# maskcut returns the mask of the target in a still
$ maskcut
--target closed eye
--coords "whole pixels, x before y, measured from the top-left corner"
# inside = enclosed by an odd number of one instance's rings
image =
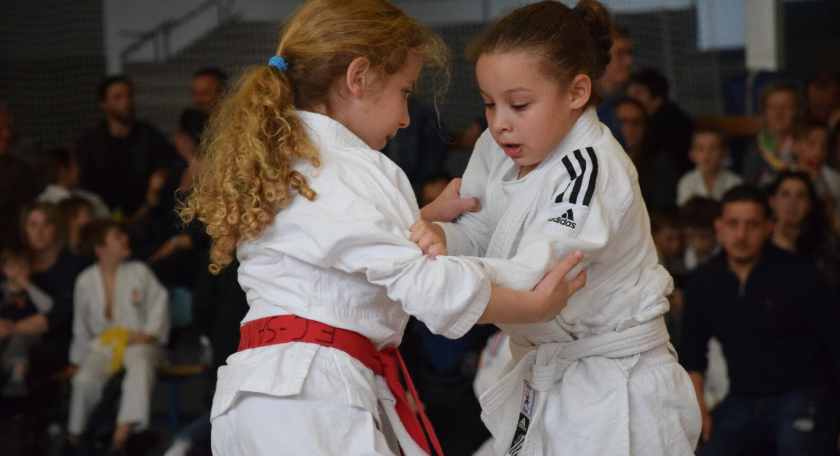
[[[516,110],[521,111],[527,108],[528,104],[522,104],[520,105],[511,105],[512,108]]]

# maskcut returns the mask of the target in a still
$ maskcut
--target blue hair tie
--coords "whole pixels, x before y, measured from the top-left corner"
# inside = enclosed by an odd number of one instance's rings
[[[276,68],[284,72],[288,69],[288,65],[286,61],[280,56],[274,56],[269,60],[268,65]]]

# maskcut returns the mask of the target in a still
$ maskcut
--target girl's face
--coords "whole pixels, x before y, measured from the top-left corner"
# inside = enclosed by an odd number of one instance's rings
[[[352,132],[366,143],[371,149],[380,150],[384,148],[388,140],[394,137],[400,129],[409,126],[409,118],[407,106],[408,97],[413,88],[422,68],[422,60],[418,55],[410,54],[403,69],[399,72],[384,79],[377,79],[373,84],[366,87],[364,95],[352,100],[353,106],[349,111],[338,120]]]
[[[776,216],[777,220],[781,225],[786,223],[797,224],[801,223],[811,209],[811,203],[809,193],[805,183],[798,179],[786,179],[780,184],[775,193],[770,197],[769,202]]]
[[[55,246],[57,242],[57,231],[56,227],[48,218],[47,214],[41,210],[33,210],[26,216],[25,225],[25,232],[28,244],[33,250],[38,251],[46,250]]]
[[[531,171],[553,151],[571,130],[580,114],[573,106],[572,90],[564,90],[557,81],[548,77],[541,72],[539,58],[525,53],[481,54],[476,65],[476,73],[481,94],[485,104],[486,115],[490,131],[495,141],[514,162],[521,167],[520,177]]]

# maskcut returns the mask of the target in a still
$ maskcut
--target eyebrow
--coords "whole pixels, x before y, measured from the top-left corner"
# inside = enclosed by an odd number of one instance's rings
[[[519,92],[531,92],[534,90],[523,87],[518,87],[514,88],[508,89],[504,91],[505,94],[509,94]],[[479,92],[484,95],[488,95],[483,90],[479,89]]]

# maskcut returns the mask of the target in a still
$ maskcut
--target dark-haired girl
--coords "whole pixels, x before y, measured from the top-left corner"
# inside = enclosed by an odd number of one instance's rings
[[[690,379],[675,358],[662,315],[668,310],[667,295],[672,291],[672,279],[658,263],[646,209],[633,162],[596,115],[597,95],[591,86],[604,72],[611,44],[610,14],[599,2],[583,0],[571,9],[559,2],[545,1],[518,8],[489,29],[471,48],[489,127],[477,142],[461,186],[461,197],[477,197],[484,208],[481,212],[463,214],[455,223],[416,223],[411,237],[423,248],[444,240],[449,254],[476,256],[491,279],[512,289],[529,290],[568,253],[580,248],[586,257],[573,273],[585,267],[589,284],[569,300],[566,309],[548,323],[498,325],[510,336],[513,359],[500,380],[481,396],[482,417],[494,437],[497,455],[691,455],[700,434],[700,414]]]

